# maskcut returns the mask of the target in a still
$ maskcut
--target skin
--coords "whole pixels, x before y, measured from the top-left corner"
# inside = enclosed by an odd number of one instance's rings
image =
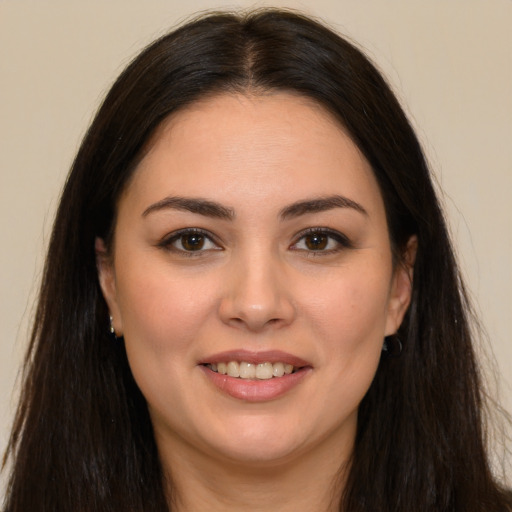
[[[358,407],[376,372],[385,336],[395,333],[409,304],[415,241],[409,243],[404,265],[394,268],[383,201],[371,167],[339,124],[317,104],[294,94],[277,93],[260,96],[223,95],[205,99],[172,116],[157,131],[148,151],[119,200],[113,250],[108,254],[101,239],[96,243],[100,281],[118,335],[123,335],[133,375],[147,400],[164,469],[173,478],[175,510],[271,510],[288,511],[335,510],[343,482],[343,467],[349,460],[355,437]],[[198,363],[214,353],[239,349],[254,351],[280,350],[304,359],[312,367],[300,383],[279,398],[253,403],[231,397],[213,386]],[[222,205],[234,218],[222,218],[162,205],[162,199],[176,197],[205,199]],[[322,211],[299,211],[283,217],[282,211],[295,203],[337,195],[349,199],[354,205],[324,207]],[[191,238],[176,235],[176,231],[195,227],[209,234],[200,250],[186,251]],[[321,244],[314,246],[315,236],[303,234],[309,228],[329,229],[334,235],[320,233]]]

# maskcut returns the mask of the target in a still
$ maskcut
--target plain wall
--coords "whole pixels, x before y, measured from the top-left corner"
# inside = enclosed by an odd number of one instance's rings
[[[501,374],[502,401],[512,411],[512,346],[510,332],[512,309],[512,0],[317,0],[313,2],[261,2],[256,5],[286,6],[301,9],[327,20],[332,27],[358,41],[386,74],[411,115],[445,196],[444,201],[465,276],[493,348]],[[196,11],[223,7],[248,7],[255,4],[248,2],[114,0],[108,1],[0,0],[0,230],[2,243],[0,257],[0,451],[5,447],[15,402],[12,394],[26,339],[46,245],[57,200],[68,169],[92,115],[112,81],[140,48]]]

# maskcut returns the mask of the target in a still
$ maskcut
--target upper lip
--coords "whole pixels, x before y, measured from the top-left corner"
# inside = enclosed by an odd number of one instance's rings
[[[239,350],[226,351],[213,354],[201,360],[198,364],[217,364],[221,362],[227,362],[231,361],[244,362],[255,364],[261,364],[267,362],[273,363],[280,362],[293,365],[295,367],[300,367],[311,366],[311,364],[303,359],[291,354],[279,350],[259,351],[250,351],[241,349]]]

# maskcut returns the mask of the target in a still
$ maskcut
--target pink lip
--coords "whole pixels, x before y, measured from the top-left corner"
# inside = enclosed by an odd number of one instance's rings
[[[209,380],[213,384],[221,391],[235,398],[250,402],[260,402],[274,400],[284,395],[300,383],[312,370],[312,365],[306,361],[291,354],[276,350],[255,352],[244,350],[235,350],[215,354],[207,357],[199,363],[201,369]],[[301,369],[291,374],[265,380],[235,378],[212,371],[206,364],[225,362],[242,361],[254,364],[282,362]]]
[[[213,371],[206,366],[199,366],[206,376],[218,389],[234,398],[250,402],[260,402],[273,400],[282,396],[296,386],[312,371],[312,367],[305,367],[298,371],[281,377],[273,378],[266,380],[251,380],[231,377],[227,375],[223,375]]]
[[[276,350],[255,352],[244,350],[234,350],[214,354],[203,359],[198,364],[207,364],[223,362],[236,361],[240,362],[242,361],[254,364],[259,364],[267,362],[274,363],[281,362],[298,367],[312,366],[309,362],[288,353]]]

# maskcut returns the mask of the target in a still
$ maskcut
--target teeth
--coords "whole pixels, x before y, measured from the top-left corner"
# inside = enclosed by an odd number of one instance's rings
[[[278,362],[273,364],[273,376],[276,377],[282,377],[284,374],[285,373],[284,368],[284,364],[280,362]]]
[[[272,363],[268,362],[257,364],[250,363],[243,361],[241,362],[233,361],[226,362],[220,362],[216,364],[214,363],[207,365],[211,370],[220,374],[232,377],[246,379],[254,379],[265,380],[290,374],[297,370],[293,365],[280,362]]]
[[[240,362],[240,377],[244,379],[254,379],[256,376],[256,366],[253,364],[244,362]]]
[[[273,376],[273,366],[271,363],[267,362],[266,363],[258,364],[256,368],[256,378],[264,380],[265,379],[271,379]]]
[[[232,377],[240,377],[240,367],[239,363],[234,361],[230,361],[227,365],[227,375],[228,375]]]

